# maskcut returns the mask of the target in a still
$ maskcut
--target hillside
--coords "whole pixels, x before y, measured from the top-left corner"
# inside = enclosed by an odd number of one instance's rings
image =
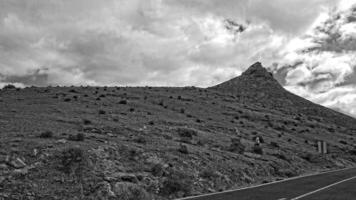
[[[308,101],[285,90],[278,83],[260,64],[256,63],[239,77],[210,88],[185,87],[181,88],[155,87],[48,87],[44,88],[32,87],[21,89],[9,87],[2,89],[0,95],[0,199],[86,199],[168,199],[229,189],[265,182],[328,169],[340,168],[355,165],[356,161],[354,145],[356,138],[356,120],[352,118]],[[315,144],[317,140],[325,140],[329,145],[330,154],[318,155]],[[260,147],[255,146],[255,136],[262,138]]]

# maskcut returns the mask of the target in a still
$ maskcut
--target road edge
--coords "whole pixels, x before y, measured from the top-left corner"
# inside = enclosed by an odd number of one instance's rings
[[[237,191],[248,189],[256,188],[264,186],[288,181],[302,178],[314,176],[319,175],[336,172],[349,170],[350,169],[355,169],[356,167],[356,166],[352,166],[354,167],[349,167],[345,168],[330,170],[321,172],[297,176],[290,178],[280,180],[262,184],[254,185],[236,189],[226,190],[224,191],[211,193],[198,195],[175,199],[176,200],[189,200],[189,199],[201,197],[214,195],[219,194],[227,193]]]

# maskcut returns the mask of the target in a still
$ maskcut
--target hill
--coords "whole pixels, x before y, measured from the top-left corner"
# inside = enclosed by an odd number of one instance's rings
[[[7,199],[120,199],[168,199],[241,187],[253,184],[271,181],[322,170],[346,167],[354,165],[356,161],[354,143],[356,138],[355,119],[308,101],[283,89],[260,64],[256,63],[239,77],[210,88],[186,87],[182,88],[154,87],[48,87],[44,88],[32,87],[21,89],[8,87],[0,91],[0,197]],[[317,154],[316,147],[316,140],[325,140],[328,144],[330,153],[325,155]],[[256,137],[260,138],[261,145],[255,146]]]

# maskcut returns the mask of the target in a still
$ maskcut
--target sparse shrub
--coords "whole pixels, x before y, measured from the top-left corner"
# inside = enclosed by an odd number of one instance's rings
[[[186,145],[182,144],[181,143],[178,149],[179,152],[183,154],[188,154],[189,153],[188,148]]]
[[[145,137],[141,136],[139,136],[135,138],[134,141],[134,142],[142,144],[146,144],[147,141],[146,141]]]
[[[62,151],[61,156],[61,165],[62,163],[61,169],[66,173],[71,173],[77,170],[80,166],[86,159],[86,156],[84,152],[81,148],[77,147],[72,147]]]
[[[177,99],[180,100],[183,98],[180,96],[178,96]]]
[[[86,125],[92,124],[92,122],[91,121],[87,119],[83,119],[83,123]]]
[[[72,100],[70,98],[66,98],[65,97],[64,102],[70,102]]]
[[[231,143],[228,149],[228,150],[232,152],[236,152],[241,154],[245,152],[245,147],[241,142],[239,138],[231,138]]]
[[[100,101],[101,99],[102,98],[98,97],[97,96],[96,101]]]
[[[272,155],[280,159],[287,161],[289,161],[287,157],[283,154],[279,153],[275,154]]]
[[[162,164],[158,163],[159,164],[155,164],[151,169],[151,172],[153,176],[160,177],[164,175],[165,173],[164,168]]]
[[[339,142],[340,144],[347,145],[347,142],[343,140],[339,140]]]
[[[180,111],[180,113],[184,114],[185,113],[185,109],[183,108],[181,108]]]
[[[127,104],[127,100],[121,100],[120,99],[119,104],[125,104],[123,105]]]
[[[158,105],[163,106],[164,106],[164,101],[162,99],[158,104]]]
[[[331,128],[326,129],[330,132],[333,133],[335,132],[335,129],[330,127]]]
[[[134,112],[136,110],[134,108],[130,108],[129,110],[130,112]]]
[[[264,153],[262,148],[258,145],[255,145],[252,150],[254,150],[252,151],[256,154],[264,155],[262,154]]]
[[[292,142],[292,139],[290,138],[286,141],[291,142]]]
[[[136,184],[128,182],[117,182],[114,186],[113,188],[113,192],[118,196],[118,200],[149,200],[150,198],[148,194],[145,189]]]
[[[106,111],[102,110],[99,110],[99,114],[102,115],[106,114]]]
[[[279,169],[277,172],[279,176],[285,177],[289,177],[287,178],[293,177],[298,175],[297,172],[293,171],[290,169]]]
[[[211,168],[207,168],[205,169],[199,173],[199,176],[205,179],[212,179],[218,176],[216,172],[212,169]]]
[[[106,96],[107,95],[102,94],[98,96],[101,98],[105,98]]]
[[[79,93],[74,89],[70,89],[69,92],[72,93]]]
[[[193,129],[185,128],[178,128],[177,131],[180,137],[184,137],[191,138],[192,140],[193,136],[197,136],[197,131]]]
[[[85,139],[85,135],[82,133],[78,133],[74,135],[69,135],[68,138],[68,140],[75,141],[84,141]]]
[[[8,84],[4,86],[3,89],[6,90],[16,89],[16,86],[15,86],[11,84]]]
[[[192,178],[186,175],[181,172],[175,171],[173,171],[169,173],[168,177],[164,180],[161,189],[160,187],[160,192],[164,195],[178,194],[176,193],[181,192],[182,192],[185,197],[191,193],[192,183]]]
[[[189,118],[190,118],[194,117],[190,114],[185,115]]]
[[[270,146],[275,148],[279,148],[280,147],[278,143],[276,142],[272,142],[274,141],[270,142]]]
[[[198,119],[196,119],[197,124],[198,123],[202,123],[202,120]]]
[[[353,148],[355,149],[349,150],[349,152],[350,154],[356,156],[356,148]]]
[[[303,153],[300,157],[304,159],[309,162],[314,163],[318,162],[317,161],[317,158],[318,156],[314,154],[310,153]]]
[[[154,121],[149,121],[149,123],[148,124],[152,126],[153,124],[154,126]]]
[[[41,138],[52,138],[54,134],[53,133],[52,131],[46,131],[42,132],[39,136]]]

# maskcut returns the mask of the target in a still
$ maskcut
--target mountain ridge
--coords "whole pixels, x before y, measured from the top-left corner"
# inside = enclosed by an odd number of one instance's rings
[[[104,200],[119,199],[124,195],[134,200],[163,200],[239,188],[254,184],[269,182],[319,171],[355,166],[356,162],[356,134],[355,121],[338,113],[312,103],[283,89],[261,65],[257,64],[232,81],[209,88],[183,87],[179,88],[161,87],[31,87],[22,89],[13,87],[6,87],[0,91],[0,195],[10,199],[100,199]],[[317,148],[317,142],[322,140],[327,143],[329,154],[319,154]]]
[[[284,107],[286,111],[289,108],[295,112],[299,112],[303,114],[310,115],[324,116],[328,118],[329,121],[336,122],[339,124],[343,124],[346,122],[348,126],[352,126],[356,123],[356,119],[350,116],[333,109],[325,107],[310,101],[299,96],[283,88],[273,76],[272,73],[268,72],[266,68],[264,68],[260,62],[257,62],[252,65],[244,72],[241,75],[209,88],[221,92],[231,94],[244,101],[248,101],[257,103],[267,103],[261,106],[268,106],[274,109],[280,109]],[[343,120],[330,120],[330,118],[334,118],[339,116]]]

